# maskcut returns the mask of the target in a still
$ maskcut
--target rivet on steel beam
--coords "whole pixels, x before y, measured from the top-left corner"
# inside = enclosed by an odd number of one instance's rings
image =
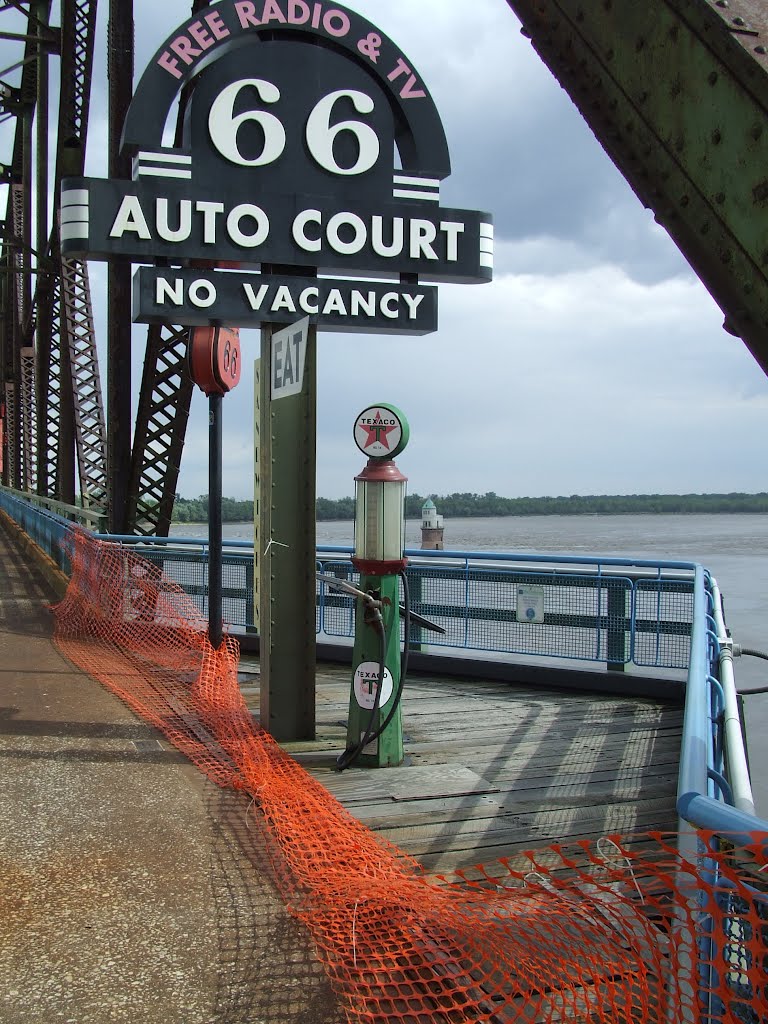
[[[761,44],[754,48],[754,52],[758,53],[758,54],[762,55],[766,54],[767,51],[765,46]]]
[[[742,17],[738,16],[732,19],[734,24],[740,27],[746,27],[746,22]]]
[[[712,143],[716,145],[722,141],[722,137],[721,133],[719,129],[715,129],[712,133],[711,138]]]
[[[716,5],[722,8],[728,8],[729,4],[728,0],[716,0]]]
[[[720,192],[716,194],[715,199],[718,204],[722,205],[725,201],[726,196],[724,192]]]
[[[707,78],[708,83],[713,86],[717,83],[718,79],[718,75],[716,71],[711,71]]]

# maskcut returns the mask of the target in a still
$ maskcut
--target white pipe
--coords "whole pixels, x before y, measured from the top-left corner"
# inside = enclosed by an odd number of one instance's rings
[[[723,721],[728,780],[732,789],[735,807],[754,816],[755,809],[738,707],[737,694],[734,677],[732,642],[726,631],[719,588],[715,579],[710,576],[713,601],[713,612],[720,649],[719,665],[720,669],[720,682],[723,688],[724,698],[724,717]]]

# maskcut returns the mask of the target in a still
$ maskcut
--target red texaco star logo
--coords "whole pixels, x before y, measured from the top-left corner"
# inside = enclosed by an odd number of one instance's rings
[[[367,448],[373,444],[379,443],[388,450],[391,449],[387,439],[387,434],[396,429],[395,425],[386,425],[382,420],[380,411],[378,409],[374,420],[369,424],[360,424],[360,428],[368,432],[368,436],[364,447]]]

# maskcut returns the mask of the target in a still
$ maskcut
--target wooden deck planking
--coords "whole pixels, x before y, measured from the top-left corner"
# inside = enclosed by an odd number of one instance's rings
[[[526,849],[609,834],[676,829],[675,797],[682,718],[681,707],[650,700],[510,686],[500,682],[410,677],[402,702],[407,765],[390,769],[351,768],[343,773],[335,772],[335,756],[345,744],[351,670],[322,665],[317,676],[317,741],[283,744],[355,817],[405,852],[418,858],[427,870],[441,873],[517,855]],[[258,679],[245,675],[243,691],[252,709],[258,708]]]

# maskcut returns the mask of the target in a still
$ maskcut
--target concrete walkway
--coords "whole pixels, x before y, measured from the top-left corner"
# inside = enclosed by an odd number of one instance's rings
[[[336,1022],[342,1018],[304,932],[291,919],[270,882],[261,835],[242,796],[213,786],[117,699],[66,661],[52,644],[51,584],[3,517],[0,523],[0,756],[3,768],[0,789],[0,1019],[6,1024],[102,1024],[115,1021],[136,1024],[279,1024]]]

